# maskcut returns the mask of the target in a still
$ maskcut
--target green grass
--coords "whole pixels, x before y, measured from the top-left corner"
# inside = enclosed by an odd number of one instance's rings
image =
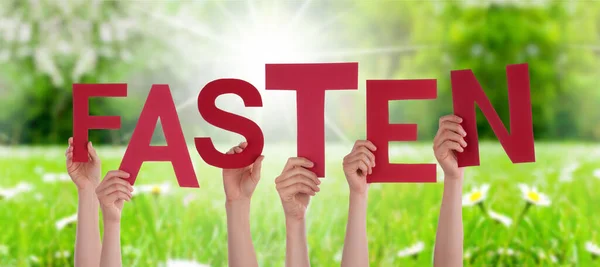
[[[499,145],[490,143],[481,145],[481,167],[467,168],[464,191],[468,192],[472,186],[488,182],[491,186],[485,206],[516,219],[526,205],[516,184],[521,183],[535,185],[553,201],[549,207],[532,207],[521,222],[508,228],[485,217],[478,207],[463,207],[465,251],[477,250],[470,259],[465,261],[465,266],[513,265],[528,266],[548,266],[554,263],[537,257],[538,251],[555,255],[558,260],[557,266],[594,266],[600,264],[583,248],[586,241],[600,242],[598,231],[600,224],[600,196],[596,194],[600,181],[591,174],[600,160],[600,146],[585,144],[540,144],[536,146],[537,163],[513,165]],[[206,165],[194,151],[193,156],[200,185],[200,189],[178,188],[170,163],[145,163],[136,184],[172,182],[171,194],[135,196],[133,202],[125,204],[122,222],[122,245],[140,249],[140,254],[123,253],[124,266],[156,266],[169,258],[188,259],[215,266],[227,266],[227,239],[223,189],[219,169]],[[0,266],[71,266],[75,235],[75,225],[59,231],[55,226],[56,221],[77,212],[77,196],[75,187],[71,182],[43,183],[40,172],[64,172],[64,147],[42,148],[0,148],[0,187],[12,187],[22,180],[34,185],[33,191],[8,200],[0,200],[1,243],[9,249],[0,255]],[[433,184],[373,184],[369,192],[368,231],[371,266],[432,266],[432,257],[443,183]],[[317,196],[312,199],[307,216],[310,257],[313,266],[340,266],[335,256],[342,251],[348,208],[348,188],[341,169],[341,159],[352,145],[327,145],[327,175]],[[283,266],[285,250],[285,229],[282,209],[273,181],[280,172],[287,157],[295,154],[295,146],[275,147],[267,143],[262,178],[252,200],[251,231],[260,266]],[[429,143],[394,146],[393,162],[434,162]],[[100,147],[99,153],[103,160],[103,171],[118,168],[124,148]],[[415,257],[399,258],[396,252],[419,241],[425,242],[425,249]],[[579,163],[572,175],[572,181],[560,181],[561,173],[572,163]],[[517,251],[516,256],[498,257],[497,250],[507,246]],[[183,198],[192,192],[198,196],[187,208],[183,204]],[[71,256],[64,259],[55,258],[55,251],[70,250]],[[39,257],[40,263],[32,264],[31,255]]]

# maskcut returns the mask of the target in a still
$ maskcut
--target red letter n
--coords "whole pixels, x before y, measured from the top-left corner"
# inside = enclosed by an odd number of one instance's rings
[[[518,64],[507,66],[508,97],[510,116],[510,134],[507,130],[471,70],[460,70],[451,72],[452,93],[453,97],[454,113],[463,119],[462,126],[467,133],[465,140],[468,145],[462,153],[457,153],[458,167],[475,166],[480,165],[478,138],[475,109],[476,105],[480,108],[508,156],[513,163],[535,162],[535,154],[529,81],[528,64]]]

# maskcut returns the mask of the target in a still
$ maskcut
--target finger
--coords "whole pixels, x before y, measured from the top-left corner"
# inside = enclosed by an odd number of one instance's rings
[[[352,151],[353,151],[357,148],[361,146],[365,146],[366,147],[370,150],[372,151],[376,151],[377,149],[375,145],[370,141],[366,140],[357,140],[355,143]]]
[[[358,148],[357,148],[356,152],[360,152],[360,153],[365,155],[369,158],[370,164],[371,162],[370,166],[374,167],[375,165],[375,155],[369,150],[366,147],[362,146]]]
[[[351,161],[350,166],[357,171],[359,170],[362,171],[362,175],[365,176],[363,175],[371,174],[371,170],[368,166],[366,162],[363,160],[356,160],[352,162]]]
[[[439,125],[440,125],[445,121],[451,121],[457,123],[461,123],[463,121],[462,118],[459,117],[455,115],[451,114],[451,115],[442,116],[439,120]]]
[[[462,147],[466,147],[467,145],[466,141],[464,139],[462,136],[455,132],[449,131],[444,131],[446,132],[442,133],[439,139],[440,146],[443,142],[444,142],[448,140],[455,141],[453,142],[458,142]]]
[[[296,183],[287,187],[281,188],[279,189],[280,197],[283,198],[287,198],[296,194],[301,193],[307,194],[312,196],[316,195],[316,192],[310,187],[304,184],[300,183]]]
[[[130,197],[132,196],[132,194],[129,188],[126,186],[122,184],[118,184],[116,183],[107,187],[101,191],[95,193],[99,196],[105,196],[110,194],[116,191],[118,191],[122,192],[126,194]]]
[[[309,177],[315,181],[315,183],[319,184],[321,183],[316,174],[313,172],[302,167],[297,167],[287,171],[278,177],[275,181],[275,183],[278,183],[291,177],[297,175],[303,175],[307,177]]]
[[[369,158],[364,153],[360,153],[355,155],[354,156],[347,159],[349,166],[351,166],[358,167],[351,164],[355,162],[357,161],[361,161],[367,166],[367,170],[364,172],[370,174],[372,173],[372,166]]]
[[[106,195],[103,199],[107,202],[109,203],[113,203],[120,199],[123,200],[130,201],[131,199],[131,197],[124,193],[120,191],[115,191],[110,194]]]
[[[282,173],[286,171],[290,170],[295,167],[299,166],[307,168],[310,168],[314,166],[314,163],[307,159],[302,157],[291,157],[293,158],[289,158],[282,172]]]
[[[316,192],[320,191],[320,189],[313,179],[309,177],[302,175],[296,175],[294,176],[289,178],[276,185],[276,188],[285,188],[290,186],[294,184],[301,183],[311,187],[312,190]]]
[[[93,161],[98,162],[100,161],[100,159],[94,147],[93,146],[92,141],[88,142],[88,149],[89,155]]]
[[[244,141],[245,142],[241,142],[238,146],[243,149],[245,149],[247,147],[248,143]]]
[[[231,149],[226,152],[226,154],[234,154],[234,148],[236,147],[232,147]]]
[[[103,180],[97,188],[97,190],[100,190],[109,185],[112,183],[111,179],[119,179],[115,182],[120,183],[124,183],[122,182],[129,184],[128,182],[121,178],[128,178],[129,174],[123,171],[118,170],[114,170],[108,172]]]
[[[262,155],[258,157],[253,164],[252,168],[252,172],[251,177],[253,180],[253,181],[258,182],[260,179],[261,175],[262,161],[264,160],[264,156]]]
[[[444,142],[443,142],[441,146],[440,147],[441,152],[445,151],[454,150],[452,151],[463,152],[464,150],[464,148],[458,143],[454,141],[448,140]]]
[[[112,177],[128,178],[130,175],[130,174],[124,171],[120,170],[110,170],[112,171],[108,171],[105,177],[105,179]]]
[[[101,192],[107,188],[117,184],[120,185],[125,186],[130,193],[134,190],[130,183],[127,181],[119,177],[111,177],[109,178],[104,180],[96,189],[97,193]]]
[[[73,142],[73,137],[69,137],[68,141],[68,145],[71,146],[72,146]]]
[[[460,135],[462,136],[466,136],[466,132],[460,124],[450,121],[445,121],[441,123],[439,128],[441,132],[442,131],[449,130],[455,132]]]
[[[244,150],[238,146],[236,147],[234,147],[234,151],[237,155],[237,153],[240,153]]]

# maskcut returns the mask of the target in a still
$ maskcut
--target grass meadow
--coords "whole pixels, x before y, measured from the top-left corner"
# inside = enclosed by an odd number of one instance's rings
[[[497,142],[481,144],[481,167],[467,168],[464,189],[465,195],[475,186],[489,184],[488,196],[481,204],[463,207],[465,266],[600,266],[600,259],[595,258],[594,246],[600,242],[600,196],[596,190],[600,189],[600,145],[574,143],[570,144],[540,143],[536,145],[537,163],[513,165]],[[227,266],[227,238],[223,188],[219,169],[207,165],[191,150],[200,186],[194,189],[178,187],[170,163],[144,163],[135,185],[156,185],[150,192],[137,194],[124,208],[122,223],[123,266],[165,266],[168,259],[187,260],[211,266]],[[72,266],[76,224],[64,219],[75,214],[77,207],[77,190],[65,174],[64,147],[0,147],[0,187],[7,189],[18,187],[22,190],[0,200],[0,266]],[[439,210],[443,188],[442,175],[438,172],[438,184],[372,184],[369,191],[368,230],[371,266],[431,266]],[[313,266],[339,266],[344,238],[348,207],[348,189],[341,167],[341,161],[352,145],[327,145],[327,176],[323,181],[320,192],[311,201],[307,216],[310,257]],[[277,146],[267,143],[264,153],[266,157],[261,180],[252,200],[251,217],[251,231],[260,266],[284,266],[285,230],[283,212],[273,181],[280,172],[287,158],[295,153],[295,144]],[[400,144],[392,143],[390,153],[393,162],[435,162],[429,143]],[[103,172],[118,168],[125,147],[98,147],[99,154],[103,160]],[[547,206],[527,205],[518,183],[534,186],[552,202]],[[490,210],[505,217],[504,224],[485,214]]]

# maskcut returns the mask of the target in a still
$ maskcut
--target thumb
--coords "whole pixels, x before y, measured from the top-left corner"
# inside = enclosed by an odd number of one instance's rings
[[[98,156],[96,151],[92,144],[91,140],[89,143],[88,141],[88,152],[90,156],[94,162],[99,162],[100,160],[99,156]]]
[[[252,173],[251,175],[254,181],[258,182],[260,179],[261,174],[262,162],[264,160],[264,156],[262,155],[258,157],[253,164]]]

